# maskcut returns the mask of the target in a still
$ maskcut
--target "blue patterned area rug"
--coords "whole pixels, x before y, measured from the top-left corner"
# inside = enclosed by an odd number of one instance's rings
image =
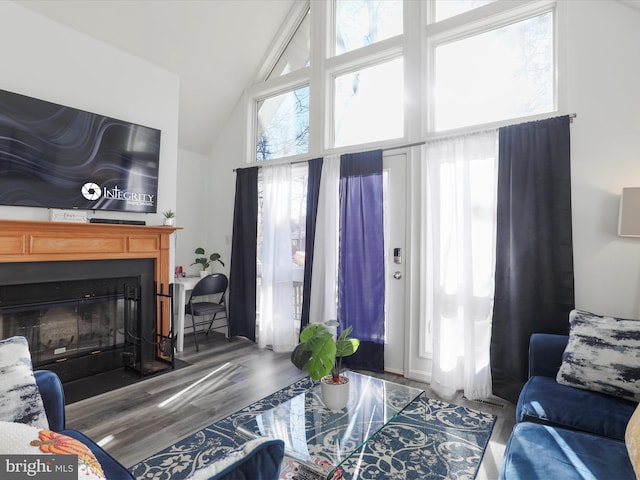
[[[494,415],[428,398],[422,395],[343,464],[343,477],[350,480],[363,479],[399,479],[442,480],[446,479],[471,480],[475,478],[496,419]],[[185,478],[223,453],[246,442],[246,438],[236,433],[238,427],[246,423],[259,413],[269,410],[289,399],[313,388],[314,383],[307,377],[183,439],[177,443],[131,467],[131,471],[138,480],[163,479],[179,480]],[[285,458],[281,479],[299,479],[295,462]]]

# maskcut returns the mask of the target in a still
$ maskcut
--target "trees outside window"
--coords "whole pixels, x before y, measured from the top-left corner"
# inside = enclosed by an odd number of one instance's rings
[[[448,131],[477,130],[484,125],[550,113],[556,109],[555,0],[533,0],[516,3],[494,0],[333,0],[296,3],[280,39],[283,48],[263,66],[261,75],[247,93],[249,163],[283,159],[308,159],[341,152],[386,147],[424,141]]]

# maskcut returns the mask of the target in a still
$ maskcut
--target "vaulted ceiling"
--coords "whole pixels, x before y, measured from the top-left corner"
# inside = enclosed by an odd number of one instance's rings
[[[17,0],[18,4],[69,27],[150,62],[178,75],[180,79],[179,148],[203,154],[209,154],[215,141],[246,86],[253,81],[253,77],[295,0],[91,0],[87,1],[69,0]]]

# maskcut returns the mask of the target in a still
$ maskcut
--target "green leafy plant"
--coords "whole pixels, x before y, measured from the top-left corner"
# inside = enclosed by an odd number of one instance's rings
[[[210,266],[211,262],[218,261],[224,268],[225,264],[221,259],[220,253],[213,253],[208,256],[205,252],[204,248],[198,247],[195,251],[195,255],[202,255],[196,258],[192,265],[200,264],[202,266],[202,270],[207,270]]]
[[[300,342],[291,354],[291,361],[298,368],[305,369],[313,380],[318,380],[330,374],[334,383],[340,383],[339,374],[343,357],[350,356],[356,352],[360,343],[358,339],[349,337],[352,331],[352,326],[346,328],[334,341],[334,336],[325,324],[312,323],[307,325],[300,334]]]
[[[175,217],[175,213],[171,210],[168,210],[162,213],[165,218],[173,218]]]

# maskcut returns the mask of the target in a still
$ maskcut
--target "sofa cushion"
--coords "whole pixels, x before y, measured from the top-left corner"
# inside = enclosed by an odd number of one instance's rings
[[[538,376],[546,376],[555,379],[562,362],[562,356],[567,345],[568,339],[568,335],[535,333],[530,336],[529,351],[529,377]]]
[[[49,427],[44,407],[32,370],[31,356],[26,338],[18,336],[0,340],[0,375],[2,387],[0,391],[0,421],[26,423],[45,430]]]
[[[499,480],[519,480],[548,479],[576,480],[597,479],[635,480],[636,478],[624,442],[586,433],[532,423],[519,423],[514,428],[506,447]]]
[[[563,355],[562,365],[557,375],[558,383],[638,401],[640,397],[640,321],[601,316],[579,310],[573,310],[569,315],[570,327],[569,341]]]
[[[47,430],[39,429],[35,427],[21,423],[9,422],[0,422],[0,454],[5,455],[18,455],[28,459],[33,459],[32,455],[77,455],[78,467],[78,478],[85,480],[104,480],[105,476],[100,464],[90,450],[84,445],[71,437]]]
[[[266,438],[259,438],[250,441],[236,449],[232,450],[217,458],[210,464],[193,472],[187,479],[191,480],[274,480],[278,478],[284,454],[284,441]]]
[[[516,421],[521,423],[525,421],[583,431],[616,439],[623,441],[627,424],[637,405],[635,402],[599,393],[571,387],[557,383],[552,377],[535,376],[526,382],[520,394],[516,409]]]

